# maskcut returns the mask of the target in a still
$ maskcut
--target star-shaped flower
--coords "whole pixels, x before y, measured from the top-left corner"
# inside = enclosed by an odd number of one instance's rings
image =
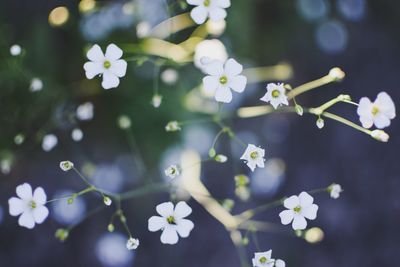
[[[244,153],[240,159],[244,160],[245,162],[252,171],[254,171],[257,166],[261,168],[264,168],[265,164],[264,163],[265,159],[264,158],[265,154],[265,150],[252,144],[248,144],[248,145]]]
[[[161,242],[165,244],[175,244],[179,241],[178,233],[181,238],[187,238],[194,226],[193,222],[184,218],[191,214],[192,210],[185,202],[181,201],[174,207],[173,202],[165,202],[161,204],[157,205],[156,209],[158,214],[162,216],[152,216],[148,221],[148,227],[149,231],[154,232],[162,230],[161,238]]]
[[[198,24],[203,24],[206,20],[208,16],[212,21],[219,21],[224,19],[227,15],[226,8],[230,7],[231,4],[230,0],[187,0],[187,4],[197,6],[193,8],[190,14],[193,20]]]
[[[268,250],[270,251],[255,253],[254,257],[252,260],[253,266],[256,267],[273,267],[274,265],[275,260],[271,258],[272,250]]]
[[[95,44],[87,53],[87,58],[91,61],[84,63],[84,69],[86,73],[86,78],[91,79],[98,75],[102,75],[103,79],[102,84],[103,89],[109,89],[117,87],[119,84],[119,78],[124,77],[126,73],[127,67],[127,62],[121,58],[123,54],[122,50],[114,44],[109,44],[104,55],[99,45]]]
[[[215,91],[215,98],[218,102],[229,103],[232,101],[232,94],[231,89],[239,93],[243,92],[246,86],[247,82],[247,77],[240,75],[243,69],[242,65],[235,60],[231,58],[224,63],[219,60],[212,60],[204,65],[204,71],[209,75],[203,78],[203,82],[205,90],[210,90]]]
[[[260,100],[264,101],[265,102],[270,102],[271,105],[276,109],[281,105],[289,105],[288,100],[285,91],[284,85],[282,83],[278,84],[273,83],[269,83],[266,88],[267,88],[267,92],[266,93]]]
[[[395,106],[393,101],[389,95],[385,92],[380,92],[375,101],[371,102],[369,98],[365,97],[361,98],[359,104],[357,111],[358,114],[363,127],[366,128],[371,128],[375,124],[376,127],[380,129],[390,126],[391,120],[395,118],[396,114]]]

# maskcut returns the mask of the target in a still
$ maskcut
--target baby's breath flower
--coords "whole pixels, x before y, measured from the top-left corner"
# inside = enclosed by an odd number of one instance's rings
[[[165,127],[166,131],[169,132],[180,131],[181,129],[181,127],[180,127],[178,122],[176,121],[170,121]]]
[[[248,185],[250,180],[249,180],[248,176],[241,174],[240,175],[236,175],[234,178],[236,186],[237,187],[246,186]]]
[[[76,115],[79,120],[84,121],[90,120],[93,119],[94,113],[94,107],[92,103],[91,102],[87,102],[78,106],[78,107],[76,110]]]
[[[47,134],[49,135],[45,135],[42,141],[42,149],[47,152],[51,151],[58,143],[58,139],[56,135],[52,134]]]
[[[340,197],[340,193],[343,192],[341,185],[337,184],[332,184],[332,185],[328,187],[328,192],[330,193],[330,197],[334,199],[336,199]]]
[[[216,155],[214,159],[215,159],[215,161],[220,163],[224,163],[228,160],[227,156],[226,156],[222,154],[217,154],[219,155]]]
[[[139,239],[137,239],[130,237],[127,241],[126,246],[128,250],[134,250],[138,248],[139,244],[140,244]]]
[[[17,134],[14,138],[14,141],[16,145],[21,145],[24,141],[25,140],[25,136],[24,135],[20,133],[21,134]]]
[[[296,113],[300,116],[302,116],[304,112],[303,108],[299,105],[297,103],[295,106]]]
[[[20,46],[16,44],[15,44],[11,46],[10,49],[10,54],[13,56],[17,56],[21,54],[22,50],[21,46]]]
[[[369,98],[365,97],[361,98],[358,107],[357,112],[360,117],[360,121],[364,128],[371,128],[375,124],[376,127],[380,129],[390,126],[391,120],[395,118],[396,114],[395,106],[393,101],[389,95],[385,92],[380,92],[375,101],[371,102]]]
[[[60,163],[60,167],[63,171],[67,171],[71,170],[74,166],[74,164],[70,161],[63,161],[61,162]]]
[[[112,201],[110,197],[106,196],[104,196],[103,199],[104,204],[108,206],[110,206],[112,203]]]
[[[284,200],[284,207],[288,209],[283,211],[279,214],[282,224],[287,225],[293,221],[292,226],[294,230],[304,230],[307,226],[307,222],[305,218],[312,220],[316,219],[317,215],[318,207],[316,204],[313,204],[314,198],[306,192],[301,192],[298,196],[294,195]]]
[[[77,128],[75,128],[71,133],[71,137],[74,141],[78,142],[82,140],[83,136],[83,133],[81,129]]]
[[[115,226],[111,223],[107,226],[107,230],[110,232],[114,232],[115,228]]]
[[[157,108],[161,105],[162,101],[162,96],[157,94],[155,94],[152,99],[151,104],[152,102],[153,107]]]
[[[104,55],[99,45],[96,44],[90,48],[87,53],[87,57],[90,61],[85,63],[84,67],[87,79],[91,79],[98,75],[102,75],[103,80],[102,83],[102,87],[105,89],[109,89],[114,88],[118,86],[120,82],[119,78],[124,77],[126,73],[127,67],[127,62],[121,58],[123,54],[122,50],[114,44],[107,45],[106,53]]]
[[[178,72],[174,69],[169,68],[169,69],[164,70],[161,74],[161,79],[165,84],[172,85],[176,83],[179,77],[179,76]]]
[[[244,160],[244,161],[253,172],[257,166],[261,168],[265,167],[264,163],[265,159],[264,158],[265,154],[265,150],[252,144],[248,144],[248,145],[244,153],[240,159]]]
[[[131,127],[131,122],[130,118],[126,115],[122,115],[118,117],[117,123],[119,127],[119,128],[123,129],[127,129]]]
[[[30,91],[33,92],[39,91],[43,89],[43,83],[41,79],[37,78],[33,78],[31,81],[30,86]]]
[[[209,16],[211,21],[219,21],[224,19],[227,15],[226,8],[230,7],[231,3],[230,0],[186,0],[187,4],[197,6],[193,8],[190,14],[193,20],[198,24],[203,24]]]
[[[276,84],[274,83],[269,83],[267,86],[267,91],[265,95],[259,100],[261,100],[265,102],[269,102],[274,108],[275,109],[282,105],[289,105],[287,97],[285,93],[285,88],[283,83]]]
[[[18,197],[13,197],[9,199],[9,212],[11,216],[19,216],[18,224],[29,229],[34,229],[35,223],[39,224],[43,223],[48,216],[49,212],[46,206],[47,197],[42,187],[37,187],[32,193],[32,187],[28,183],[24,183],[24,184],[17,186],[16,191]]]
[[[316,122],[316,126],[320,129],[322,129],[324,126],[324,120],[323,119],[319,117]]]
[[[371,137],[372,137],[377,140],[383,142],[388,142],[389,138],[389,135],[385,132],[382,130],[373,130],[371,133]]]
[[[60,241],[63,242],[67,239],[69,235],[69,231],[67,229],[59,228],[61,229],[57,229],[55,233],[55,237]]]
[[[270,251],[255,253],[253,260],[252,258],[253,267],[273,267],[274,265],[275,260],[271,258],[272,256],[272,250],[268,250]]]
[[[180,170],[178,166],[176,165],[172,165],[170,166],[164,171],[166,176],[167,176],[172,179],[174,179],[176,177],[180,175]]]

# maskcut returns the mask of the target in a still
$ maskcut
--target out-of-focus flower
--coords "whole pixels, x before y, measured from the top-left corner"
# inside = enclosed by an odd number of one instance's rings
[[[286,265],[284,261],[280,259],[277,259],[275,262],[275,267],[285,267]]]
[[[123,115],[119,116],[117,121],[119,128],[123,129],[127,129],[131,127],[131,122],[130,118],[126,115]]]
[[[163,244],[175,244],[179,241],[178,233],[181,238],[187,238],[194,226],[193,222],[184,218],[191,214],[192,210],[185,202],[181,201],[174,207],[173,202],[165,202],[161,204],[157,205],[156,209],[158,214],[162,216],[152,216],[148,221],[148,227],[149,231],[154,232],[161,230],[162,232],[160,239]]]
[[[47,152],[51,151],[58,143],[58,137],[53,134],[47,134],[49,135],[45,135],[42,141],[42,149]]]
[[[396,114],[395,106],[393,101],[389,95],[385,92],[380,92],[375,101],[371,102],[369,98],[365,97],[361,98],[358,107],[357,112],[360,117],[360,121],[364,128],[371,128],[375,124],[376,127],[380,129],[390,126],[391,120],[395,118]]]
[[[285,93],[285,89],[283,83],[276,84],[274,83],[269,83],[266,88],[267,88],[267,92],[266,93],[260,100],[264,101],[265,102],[270,102],[270,103],[276,110],[279,106],[283,105],[287,105],[289,104]]]
[[[103,199],[103,201],[106,206],[110,206],[112,203],[112,201],[110,197],[106,196],[104,196]]]
[[[43,89],[43,83],[41,79],[37,78],[33,78],[31,81],[30,86],[30,91],[33,92],[39,91]]]
[[[13,44],[10,48],[10,54],[13,56],[17,56],[21,54],[22,50],[21,46],[20,46],[16,44],[14,46]]]
[[[48,209],[45,205],[46,203],[47,197],[42,187],[37,187],[32,194],[32,187],[28,183],[24,183],[24,184],[17,186],[16,191],[17,197],[13,197],[9,199],[9,211],[10,215],[15,216],[19,216],[18,224],[29,229],[33,229],[35,224],[42,224],[47,217],[49,213]]]
[[[314,201],[313,197],[306,192],[301,192],[298,196],[294,195],[284,200],[284,207],[288,209],[283,211],[279,214],[281,219],[281,223],[285,225],[290,224],[293,220],[292,226],[294,230],[302,230],[306,229],[307,225],[306,218],[310,220],[314,220],[317,216],[318,206],[312,202]]]
[[[226,156],[222,154],[217,154],[219,155],[216,155],[214,159],[215,159],[215,161],[220,163],[224,163],[228,160],[227,156]]]
[[[216,39],[212,39],[210,40],[204,40],[197,44],[195,49],[194,58],[194,65],[198,68],[204,72],[205,72],[204,65],[204,63],[207,63],[212,60],[219,60],[223,62],[225,62],[228,58],[228,54],[224,45],[220,40]]]
[[[90,120],[93,119],[94,113],[94,107],[92,103],[91,102],[87,102],[78,106],[78,107],[76,110],[76,115],[79,120],[84,121]]]
[[[126,236],[119,233],[104,233],[98,240],[95,247],[95,254],[102,266],[108,267],[123,266],[132,266],[135,258],[135,251],[130,251],[126,249]]]
[[[169,68],[165,70],[161,73],[161,80],[165,83],[169,85],[172,85],[176,83],[179,77],[179,73],[174,69]]]
[[[203,78],[203,83],[206,90],[211,90],[215,91],[215,98],[218,102],[229,103],[232,101],[232,94],[231,89],[239,93],[243,92],[246,86],[247,82],[247,78],[240,74],[243,69],[242,65],[233,59],[229,59],[224,63],[219,60],[213,60],[206,63],[204,67],[206,72],[209,75]]]
[[[55,237],[60,241],[63,242],[67,239],[69,235],[69,231],[67,229],[59,228],[61,229],[57,229],[55,233]]]
[[[172,165],[168,167],[165,171],[165,175],[172,179],[173,179],[178,176],[180,175],[180,170],[178,166],[176,165]]]
[[[78,142],[82,140],[83,136],[83,133],[81,129],[77,128],[75,128],[71,133],[71,137],[74,141]]]
[[[381,130],[373,130],[371,133],[371,137],[372,137],[377,140],[383,142],[388,142],[389,138],[389,135],[385,132]]]
[[[337,184],[332,184],[332,185],[328,187],[328,192],[330,193],[330,197],[334,199],[336,199],[340,197],[340,193],[343,192],[341,185]]]
[[[178,122],[176,121],[172,121],[168,122],[168,123],[165,128],[167,132],[169,132],[180,131],[181,129],[181,127],[180,127]]]
[[[130,237],[127,241],[126,246],[128,250],[133,250],[137,249],[140,243],[139,239],[137,239]]]
[[[275,260],[271,258],[272,256],[272,250],[268,250],[270,251],[255,253],[254,257],[252,260],[253,266],[256,267],[273,267],[274,265]]]
[[[70,161],[64,161],[60,162],[60,167],[62,170],[66,172],[67,171],[71,170],[74,166],[74,164]]]
[[[252,144],[248,144],[248,145],[244,153],[241,157],[240,159],[244,160],[248,167],[253,171],[254,171],[256,167],[264,168],[264,163],[265,159],[264,158],[265,154],[265,150]]]
[[[156,108],[160,107],[160,106],[162,102],[162,96],[157,94],[156,93],[153,97],[151,102],[154,108]]]
[[[119,78],[124,77],[126,73],[127,66],[127,62],[121,58],[123,54],[122,50],[114,44],[109,44],[104,55],[99,45],[95,44],[87,53],[87,58],[91,61],[84,63],[84,67],[87,79],[91,79],[98,75],[102,75],[103,79],[102,84],[103,89],[109,89],[117,87],[120,83]]]
[[[197,7],[193,8],[190,14],[192,18],[197,24],[201,24],[205,22],[208,16],[212,21],[219,21],[224,19],[227,15],[226,8],[230,7],[231,3],[230,0],[187,0],[188,4],[196,6]]]

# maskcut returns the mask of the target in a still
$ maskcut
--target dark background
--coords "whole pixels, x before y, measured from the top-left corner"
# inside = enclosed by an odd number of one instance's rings
[[[93,36],[83,34],[85,15],[79,13],[76,1],[10,1],[0,2],[0,148],[2,157],[14,157],[10,174],[0,174],[0,266],[240,266],[239,259],[226,230],[193,200],[189,202],[194,211],[190,217],[195,223],[195,228],[188,239],[182,239],[175,247],[159,243],[159,233],[147,232],[147,219],[155,213],[155,205],[170,198],[167,194],[154,194],[123,203],[131,230],[142,240],[138,251],[129,252],[124,249],[125,235],[107,234],[106,227],[113,210],[107,209],[86,220],[71,232],[70,238],[63,244],[54,239],[54,231],[63,225],[62,220],[54,217],[55,212],[50,204],[50,215],[44,224],[30,230],[19,227],[16,218],[9,216],[7,200],[15,194],[15,187],[24,182],[44,187],[50,199],[59,190],[79,191],[83,186],[76,175],[62,172],[57,166],[61,160],[70,159],[80,168],[90,166],[98,171],[99,183],[113,191],[125,191],[145,183],[147,179],[162,180],[163,161],[174,162],[173,153],[185,147],[208,149],[218,128],[211,124],[192,126],[179,133],[164,133],[165,122],[199,117],[186,111],[182,103],[184,94],[201,82],[202,73],[190,65],[179,68],[180,78],[177,84],[172,86],[161,83],[160,88],[165,100],[159,110],[149,105],[153,89],[153,66],[147,63],[137,68],[131,62],[119,88],[106,91],[101,88],[99,79],[86,81],[82,67],[85,60],[84,48],[95,41],[104,47],[109,43],[136,43],[135,24],[144,19],[154,24],[167,16],[164,4],[155,0],[137,1],[144,11],[121,22],[118,28],[109,29],[97,20],[88,29],[106,28],[105,33]],[[368,136],[328,119],[322,131],[315,128],[315,117],[306,115],[299,117],[293,114],[273,114],[268,116],[250,119],[235,119],[229,123],[245,142],[256,142],[266,148],[267,159],[279,159],[285,162],[286,172],[269,183],[267,174],[262,193],[256,191],[248,203],[236,205],[235,212],[288,195],[326,186],[333,182],[340,183],[345,191],[337,201],[324,194],[315,197],[319,207],[318,218],[309,225],[321,227],[326,235],[319,244],[309,244],[305,240],[281,233],[258,234],[262,250],[273,249],[274,256],[285,260],[288,266],[307,267],[399,266],[400,185],[398,156],[399,140],[399,126],[396,118],[387,130],[390,135],[390,143],[379,143]],[[325,75],[331,67],[340,66],[346,73],[345,81],[328,85],[299,97],[297,101],[306,106],[317,106],[342,93],[350,94],[356,103],[364,95],[373,100],[380,91],[387,91],[396,103],[399,99],[398,80],[400,69],[400,5],[397,1],[327,0],[294,1],[290,0],[234,0],[228,11],[227,29],[221,39],[231,55],[247,66],[266,66],[285,61],[293,65],[294,77],[287,82],[295,86]],[[240,172],[249,173],[248,168],[238,160],[241,148],[222,137],[217,149],[232,158],[226,165],[209,163],[204,166],[202,178],[216,198],[234,198],[234,175]],[[85,101],[93,101],[95,108],[95,118],[88,122],[69,121],[67,115]],[[48,25],[48,13],[61,4],[70,9],[70,18],[63,27],[53,28]],[[116,125],[116,118],[125,113],[132,119],[132,131],[139,146],[130,151],[126,136]],[[240,101],[239,105],[258,105],[265,88],[264,84],[250,85]],[[40,138],[49,131],[58,135],[59,145],[49,153],[41,151]],[[338,104],[331,111],[357,122],[358,118],[353,106]],[[139,177],[134,164],[140,150],[148,171],[146,177]],[[279,224],[280,207],[261,214],[260,219]],[[45,85],[43,90],[32,94],[28,89],[31,77],[40,77]],[[11,58],[8,48],[16,42],[26,50],[23,59]],[[86,212],[96,207],[100,201],[94,196],[84,196],[80,204],[86,206]],[[71,129],[78,126],[84,131],[85,137],[81,142],[73,142],[69,136]],[[28,138],[22,146],[16,146],[12,140],[17,133],[24,133]],[[249,264],[255,250],[254,245],[250,243],[247,256]],[[120,1],[103,1],[97,6],[106,7]],[[169,12],[176,14],[184,12],[175,5]],[[172,38],[183,39],[185,33]]]

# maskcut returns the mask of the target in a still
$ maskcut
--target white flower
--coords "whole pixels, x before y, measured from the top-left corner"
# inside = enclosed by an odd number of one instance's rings
[[[164,171],[166,176],[171,177],[169,178],[173,179],[178,176],[180,175],[180,171],[178,166],[176,165],[172,165],[170,166]]]
[[[165,127],[166,131],[169,132],[180,131],[181,129],[181,127],[180,127],[178,122],[176,121],[170,121]]]
[[[60,162],[60,167],[62,170],[66,172],[67,171],[71,170],[74,166],[74,164],[70,161],[64,161]]]
[[[9,211],[10,215],[15,216],[20,216],[18,222],[19,225],[30,229],[34,228],[35,224],[42,224],[47,217],[49,213],[48,209],[45,206],[47,198],[43,188],[37,187],[32,195],[32,188],[28,183],[24,183],[24,184],[17,186],[16,191],[17,197],[13,197],[9,199]]]
[[[252,171],[254,171],[257,166],[261,168],[264,168],[264,163],[265,159],[264,158],[265,154],[265,150],[252,144],[248,144],[248,145],[244,153],[240,159],[244,160],[245,162]]]
[[[331,184],[333,185],[329,186],[328,191],[330,193],[330,197],[334,199],[340,198],[339,197],[341,192],[343,192],[341,185],[337,184]]]
[[[110,206],[112,203],[112,201],[110,197],[106,196],[104,196],[103,199],[103,201],[106,206]]]
[[[318,118],[316,122],[316,127],[317,125],[318,129],[322,129],[324,126],[324,120],[322,118]]]
[[[84,64],[87,79],[91,79],[98,75],[102,75],[103,79],[102,84],[103,89],[109,89],[117,87],[120,83],[119,78],[124,77],[126,73],[127,67],[127,62],[121,58],[124,52],[114,44],[109,44],[104,55],[99,45],[95,44],[87,53],[87,57],[90,61]]]
[[[119,116],[117,121],[119,128],[123,129],[127,129],[131,127],[131,119],[126,115],[122,115],[120,116]]]
[[[286,265],[284,261],[280,259],[277,259],[275,262],[275,267],[285,267]]]
[[[139,244],[140,244],[139,239],[137,239],[130,237],[127,241],[126,246],[128,250],[134,250],[138,248]]]
[[[203,78],[204,89],[211,90],[215,91],[215,99],[219,102],[230,103],[232,100],[232,94],[231,89],[239,93],[243,92],[246,86],[247,82],[247,78],[240,74],[244,68],[238,62],[233,59],[229,59],[224,63],[219,60],[212,60],[211,62],[207,62],[204,66],[204,70],[209,75]]]
[[[230,0],[187,0],[187,4],[197,6],[193,8],[190,14],[192,18],[197,24],[201,24],[205,22],[208,16],[212,21],[218,21],[222,20],[226,17],[227,13],[224,9],[230,7],[231,3]]]
[[[49,134],[45,136],[44,137],[42,141],[42,149],[47,152],[51,151],[58,143],[58,137],[53,134]]]
[[[205,73],[205,68],[204,64],[212,61],[213,60],[220,60],[224,63],[228,58],[228,54],[224,45],[220,40],[216,39],[213,39],[209,40],[204,40],[197,44],[195,48],[194,59],[194,65]]]
[[[155,94],[152,99],[152,102],[151,102],[154,108],[156,108],[160,107],[160,106],[162,102],[162,96],[157,94]]]
[[[78,142],[82,140],[83,136],[83,133],[81,129],[77,128],[75,128],[71,133],[71,137],[74,141]]]
[[[157,231],[162,230],[161,238],[161,242],[165,244],[175,244],[179,241],[178,233],[181,238],[187,238],[194,226],[193,222],[189,220],[184,218],[191,214],[192,210],[185,202],[181,201],[174,207],[173,202],[165,202],[161,204],[157,205],[156,209],[158,214],[162,216],[152,216],[148,221],[148,227],[149,231],[153,232]]]
[[[41,79],[37,78],[33,78],[31,81],[30,86],[30,91],[33,92],[39,91],[43,89],[43,83]]]
[[[176,83],[179,77],[179,73],[174,69],[169,68],[165,70],[161,73],[161,79],[165,84],[172,85]]]
[[[269,83],[266,88],[267,88],[267,92],[266,93],[260,100],[261,100],[265,102],[270,102],[271,105],[276,109],[281,105],[289,105],[287,97],[285,93],[285,91],[284,84],[282,83],[277,84],[273,83]]]
[[[389,138],[389,135],[385,132],[381,130],[373,130],[371,133],[371,137],[372,137],[377,140],[383,142],[388,142]]]
[[[84,121],[90,120],[93,118],[94,114],[94,107],[92,103],[90,102],[86,102],[86,103],[79,105],[77,109],[76,110],[76,115],[79,120]]]
[[[364,128],[371,128],[374,123],[377,128],[382,129],[390,125],[390,120],[395,118],[396,112],[394,103],[389,95],[385,92],[380,92],[375,101],[372,103],[369,98],[365,97],[361,98],[358,107],[357,112],[360,117],[360,121]]]
[[[256,267],[273,267],[274,265],[275,260],[271,258],[272,250],[268,250],[270,251],[255,253],[254,257],[252,260],[253,266]]]
[[[13,56],[17,56],[21,54],[22,50],[22,49],[19,45],[15,44],[16,45],[12,45],[10,48],[10,54]]]
[[[284,207],[288,209],[283,211],[279,215],[281,219],[281,223],[285,225],[290,224],[293,220],[292,226],[294,230],[304,230],[307,226],[307,222],[305,218],[312,220],[316,219],[318,207],[316,204],[313,204],[313,197],[306,192],[302,192],[297,196],[292,196],[284,200]]]

